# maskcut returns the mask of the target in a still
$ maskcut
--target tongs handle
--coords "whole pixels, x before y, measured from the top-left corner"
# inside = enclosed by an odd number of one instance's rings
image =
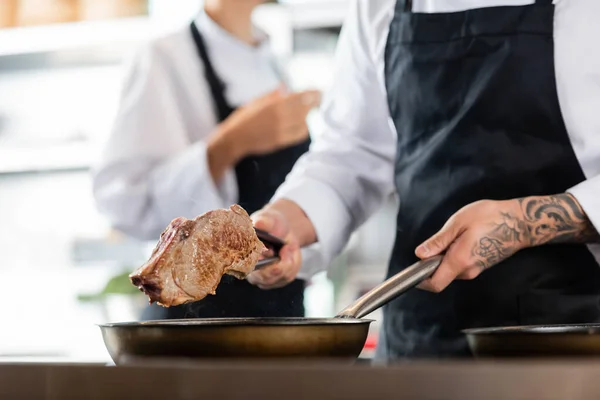
[[[280,260],[279,253],[281,249],[285,244],[283,240],[277,237],[272,235],[267,232],[260,229],[254,228],[258,238],[262,241],[269,250],[273,251],[273,256],[262,259],[257,262],[255,269],[260,269],[267,266],[275,263]]]

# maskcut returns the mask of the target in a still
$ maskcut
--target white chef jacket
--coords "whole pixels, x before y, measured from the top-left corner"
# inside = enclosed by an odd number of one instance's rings
[[[136,54],[126,75],[118,111],[111,134],[98,163],[93,170],[93,191],[98,207],[116,228],[139,239],[156,240],[172,219],[179,217],[193,218],[209,210],[228,207],[238,201],[238,190],[234,169],[227,170],[219,185],[215,185],[207,164],[207,139],[214,131],[218,123],[215,108],[208,84],[204,76],[204,67],[192,38],[189,25],[177,31],[151,41]],[[201,11],[195,22],[204,39],[212,63],[219,76],[226,84],[226,98],[232,106],[243,105],[275,89],[282,83],[275,68],[268,39],[257,30],[258,46],[253,47],[237,39],[211,20],[205,12]],[[304,266],[299,278],[307,278],[323,267],[308,250],[303,250]]]
[[[324,96],[321,108],[324,130],[315,141],[310,151],[300,159],[287,179],[277,192],[274,199],[287,198],[297,203],[305,212],[315,227],[323,259],[327,262],[342,250],[352,232],[381,206],[386,197],[394,193],[394,162],[396,150],[396,132],[389,114],[384,79],[384,51],[390,23],[394,13],[395,0],[353,0],[339,42],[336,57],[335,81],[330,91]],[[596,228],[600,230],[600,35],[600,0],[555,0],[555,66],[560,106],[573,147],[587,180],[569,190],[577,199]],[[428,13],[464,11],[468,9],[493,6],[533,4],[534,0],[413,0],[413,11]],[[598,246],[592,244],[591,249],[600,261]]]

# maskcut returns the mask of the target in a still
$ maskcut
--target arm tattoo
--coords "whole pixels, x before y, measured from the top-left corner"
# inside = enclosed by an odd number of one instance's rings
[[[518,216],[508,213],[501,213],[499,221],[479,241],[472,249],[472,254],[481,268],[485,269],[500,262],[526,246],[537,246],[546,244],[565,243],[581,243],[600,242],[600,236],[575,199],[570,194],[561,194],[552,196],[523,198],[518,200],[521,211]]]
[[[524,217],[529,226],[532,245],[537,245],[557,243],[584,243],[597,242],[600,238],[598,233],[574,198],[568,194],[562,194],[553,196],[524,198],[519,200]]]

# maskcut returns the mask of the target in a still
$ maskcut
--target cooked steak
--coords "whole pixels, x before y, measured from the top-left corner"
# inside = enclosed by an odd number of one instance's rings
[[[248,213],[240,206],[234,205],[228,210],[223,209],[210,211],[192,220],[181,218],[174,219],[162,234],[156,247],[147,263],[130,275],[131,282],[150,298],[150,303],[156,302],[165,307],[174,306],[202,299],[209,294],[214,294],[223,275],[228,274],[243,280],[254,268],[262,253],[267,250],[265,246],[258,238]]]

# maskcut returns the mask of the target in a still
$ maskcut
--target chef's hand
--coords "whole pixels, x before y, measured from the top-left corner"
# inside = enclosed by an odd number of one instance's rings
[[[600,241],[600,237],[576,199],[570,193],[547,196],[538,196],[502,201],[494,201],[486,200],[473,203],[461,209],[448,220],[441,230],[416,249],[416,255],[422,259],[445,253],[441,264],[432,277],[422,283],[419,288],[438,293],[446,288],[454,279],[474,279],[482,272],[506,259],[524,248],[555,243],[590,243]]]
[[[296,278],[302,263],[301,248],[316,242],[317,238],[314,226],[302,209],[295,202],[285,199],[281,199],[269,204],[252,215],[254,226],[282,239],[287,243],[280,251],[280,261],[252,273],[246,278],[249,282],[263,289],[270,289],[282,287],[290,283]]]
[[[309,111],[320,104],[321,96],[319,91],[312,90],[293,93],[287,91],[283,86],[238,109],[223,122],[219,126],[214,134],[209,139],[207,145],[207,155],[209,168],[214,181],[218,183],[227,169],[234,165],[246,156],[267,154],[299,143],[307,139],[309,135],[306,119]]]
[[[309,112],[320,104],[320,91],[311,90],[299,92],[288,92],[282,87],[236,110],[223,124],[224,128],[228,130],[228,134],[237,145],[241,156],[266,154],[301,142],[307,139],[309,133],[306,119]]]
[[[282,239],[287,243],[281,249],[279,253],[280,261],[276,263],[262,268],[251,273],[247,278],[248,282],[262,289],[271,289],[283,287],[294,280],[301,266],[302,261],[299,243],[289,229],[289,225],[284,215],[277,210],[266,209],[253,214],[252,218],[255,227]]]

